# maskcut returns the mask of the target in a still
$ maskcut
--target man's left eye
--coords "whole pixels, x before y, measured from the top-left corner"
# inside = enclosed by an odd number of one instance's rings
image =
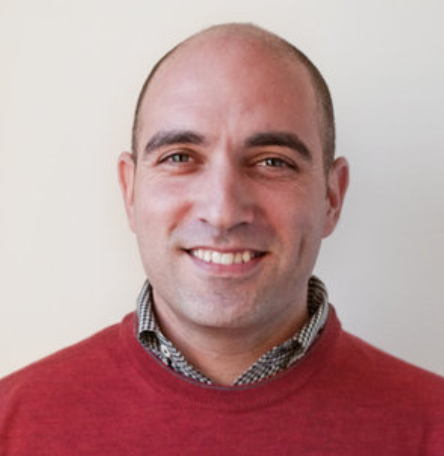
[[[291,164],[284,160],[280,158],[276,157],[269,157],[260,161],[258,164],[265,167],[283,168],[285,167],[290,168],[294,168]]]

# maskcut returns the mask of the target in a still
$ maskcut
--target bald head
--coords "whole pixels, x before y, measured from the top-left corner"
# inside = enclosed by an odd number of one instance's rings
[[[141,123],[141,107],[155,79],[162,77],[162,73],[178,59],[201,52],[204,47],[214,49],[214,56],[221,55],[228,50],[232,51],[248,49],[277,61],[284,61],[296,66],[299,70],[308,74],[316,101],[317,109],[317,121],[322,144],[325,171],[329,169],[334,159],[335,147],[335,131],[333,107],[328,87],[319,71],[307,57],[293,45],[276,35],[256,26],[248,24],[224,24],[214,26],[192,36],[179,44],[162,57],[155,65],[145,81],[139,96],[134,119],[132,137],[132,151],[133,157],[136,161],[139,147],[139,134]]]

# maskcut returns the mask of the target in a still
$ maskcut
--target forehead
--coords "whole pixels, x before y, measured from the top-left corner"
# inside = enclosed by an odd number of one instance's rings
[[[226,39],[211,39],[187,45],[174,54],[163,63],[151,81],[140,108],[138,133],[140,147],[144,146],[151,135],[162,129],[186,129],[197,130],[203,134],[216,134],[215,128],[229,132],[233,135],[248,135],[259,130],[294,130],[314,147],[321,147],[318,128],[317,101],[307,70],[293,57],[284,56],[260,44]]]

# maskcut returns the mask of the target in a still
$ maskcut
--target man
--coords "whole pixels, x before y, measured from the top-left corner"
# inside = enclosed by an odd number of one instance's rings
[[[119,175],[130,227],[135,232],[148,281],[139,296],[137,312],[89,339],[4,379],[0,386],[1,451],[8,455],[233,454],[374,455],[444,455],[444,380],[386,355],[342,330],[333,308],[328,304],[325,286],[312,273],[322,239],[333,231],[339,218],[348,182],[347,160],[334,157],[334,121],[329,91],[317,69],[301,52],[276,36],[254,26],[233,24],[213,27],[181,43],[156,65],[140,94],[134,123],[132,152],[120,155]]]

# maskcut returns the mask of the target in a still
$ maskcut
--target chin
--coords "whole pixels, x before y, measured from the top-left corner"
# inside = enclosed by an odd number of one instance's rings
[[[233,329],[239,329],[246,328],[250,326],[259,319],[258,316],[260,312],[252,306],[245,305],[245,302],[240,309],[240,307],[232,305],[233,301],[231,301],[231,305],[226,305],[219,303],[221,302],[215,303],[202,302],[202,307],[194,308],[194,311],[188,313],[187,318],[197,326],[223,330]]]

